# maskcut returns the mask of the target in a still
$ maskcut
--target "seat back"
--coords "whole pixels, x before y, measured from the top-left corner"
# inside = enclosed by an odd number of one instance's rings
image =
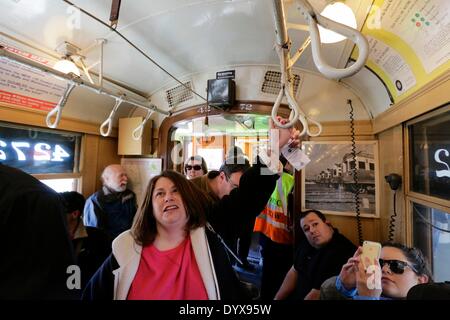
[[[416,285],[409,290],[407,296],[407,300],[450,300],[450,281],[445,282],[420,284]]]
[[[336,288],[336,280],[337,276],[333,276],[323,282],[320,288],[320,300],[348,300],[348,298],[341,294]]]

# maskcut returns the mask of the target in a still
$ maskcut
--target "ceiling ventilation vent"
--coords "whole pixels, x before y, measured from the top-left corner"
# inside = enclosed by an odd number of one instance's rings
[[[265,93],[276,95],[278,95],[281,89],[281,72],[277,71],[267,71],[265,74],[261,89],[262,92]],[[298,94],[297,93],[300,82],[300,77],[298,74],[294,74],[294,95]]]
[[[186,101],[193,99],[193,92],[188,89],[192,89],[192,83],[193,82],[189,81],[184,83],[185,86],[181,85],[178,86],[173,88],[166,91],[166,95],[167,101],[169,105],[169,108],[174,108]]]

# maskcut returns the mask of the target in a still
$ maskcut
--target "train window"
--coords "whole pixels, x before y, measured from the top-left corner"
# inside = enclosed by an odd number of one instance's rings
[[[365,170],[366,169],[365,164],[365,162],[360,161],[358,162],[359,164],[359,169]]]
[[[450,280],[450,252],[450,211],[447,212],[421,204],[413,202],[412,205],[413,229],[413,245],[421,249],[428,260],[432,269],[434,280],[438,282]]]
[[[78,172],[78,151],[80,143],[80,134],[46,130],[39,128],[19,126],[4,123],[0,123],[0,160],[3,164],[20,169],[31,174],[65,174]]]
[[[429,196],[437,197],[441,199],[450,200],[450,105],[410,124],[408,126],[410,146],[410,190],[422,194]]]
[[[355,169],[355,161],[351,161],[349,162],[350,168],[351,169]]]
[[[67,178],[65,179],[41,179],[40,181],[42,182],[54,190],[58,192],[73,191],[77,191],[77,187],[78,179],[76,178]]]
[[[409,203],[408,208],[411,225],[412,245],[421,249],[429,262],[435,281],[441,281],[450,280],[450,270],[448,266],[450,262],[450,144],[450,106],[447,105],[423,116],[408,122],[406,126],[408,133],[407,137],[409,154],[408,159],[409,182],[406,186]]]
[[[222,148],[197,148],[197,154],[203,157],[205,160],[207,164],[208,170],[217,170],[219,169],[223,162],[224,157],[224,153]]]
[[[175,129],[172,134],[172,140],[177,141],[182,145],[183,155],[178,162],[172,161],[176,164],[180,164],[191,155],[200,155],[205,159],[209,170],[218,170],[226,157],[230,149],[234,146],[238,146],[249,159],[253,159],[256,148],[267,145],[269,116],[262,115],[240,114],[210,115],[206,126],[203,117],[187,121],[181,121],[173,125]]]

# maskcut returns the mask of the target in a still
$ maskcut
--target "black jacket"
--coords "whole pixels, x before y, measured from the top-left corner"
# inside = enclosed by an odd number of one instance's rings
[[[76,298],[76,291],[72,291],[67,288],[66,281],[69,276],[66,272],[68,266],[75,264],[71,243],[68,236],[66,225],[66,219],[61,200],[57,193],[33,177],[19,170],[0,164],[0,250],[1,254],[0,265],[0,299],[63,299]]]

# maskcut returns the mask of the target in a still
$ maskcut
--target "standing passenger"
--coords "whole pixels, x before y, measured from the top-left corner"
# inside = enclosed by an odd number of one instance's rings
[[[192,156],[188,158],[186,162],[185,161],[184,170],[185,176],[189,179],[193,179],[193,178],[201,176],[207,173],[208,171],[206,163],[203,157],[196,155],[197,156]]]
[[[80,268],[81,272],[81,289],[83,289],[92,276],[101,265],[111,252],[111,245],[109,237],[104,231],[94,227],[85,227],[82,218],[82,214],[85,203],[85,199],[82,194],[74,191],[60,193],[64,201],[65,209],[69,235],[72,242],[77,264]]]
[[[164,172],[150,181],[143,204],[140,208],[131,230],[125,232],[113,241],[113,252],[89,282],[83,295],[83,299],[235,299],[244,298],[244,293],[233,269],[220,236],[235,236],[239,229],[240,222],[255,212],[259,212],[264,208],[282,169],[281,165],[273,165],[268,168],[260,160],[255,165],[245,172],[240,180],[240,186],[218,201],[210,201],[205,193],[178,173],[171,171]],[[280,139],[280,146],[284,145],[290,138],[294,139],[293,146],[298,145],[298,131],[286,130]]]
[[[93,194],[87,199],[84,210],[84,225],[95,227],[105,231],[110,236],[111,240],[118,236],[121,233],[131,227],[137,206],[135,194],[127,188],[128,177],[123,167],[117,164],[106,166],[101,176],[103,185],[102,189]]]
[[[294,177],[288,173],[283,172],[265,208],[256,219],[254,225],[254,232],[260,232],[263,262],[261,284],[261,300],[272,300],[280,287],[286,274],[292,265],[293,261],[293,244],[294,240],[293,229],[293,223],[290,212],[292,209],[288,204],[289,195],[294,186]],[[287,160],[283,158],[282,162]]]
[[[212,225],[205,224],[207,214],[213,219],[217,213],[204,193],[178,173],[171,171],[165,171],[160,175],[155,177],[150,181],[143,204],[130,231],[125,232],[113,241],[113,253],[105,262],[89,283],[83,295],[85,299],[172,299],[179,300],[234,299],[245,298],[244,292],[232,268],[227,254],[217,234],[228,227],[222,223],[214,230]],[[252,190],[242,190],[242,197],[250,195]],[[261,195],[269,194],[271,187],[269,183],[267,192],[261,191]],[[227,219],[229,225],[233,225],[234,221]],[[227,204],[222,204],[225,210]]]
[[[232,190],[239,187],[241,176],[251,167],[248,159],[241,155],[236,157],[227,158],[218,171],[213,170],[203,176],[190,180],[209,195],[210,201],[217,202],[225,196],[230,194]],[[249,217],[248,221],[244,221],[238,226],[235,228],[239,228],[235,238],[229,238],[224,235],[226,243],[234,250],[238,252],[238,255],[243,264],[243,268],[249,266],[247,259],[249,248],[249,243],[246,250],[238,250],[242,248],[237,246],[237,238],[241,239],[251,237],[254,219],[258,212],[250,212],[244,215]],[[237,216],[240,212],[234,212]],[[239,244],[243,243],[240,240]]]
[[[77,298],[74,291],[69,290],[66,282],[69,276],[67,272],[69,266],[75,264],[72,248],[67,231],[63,207],[60,196],[54,191],[33,177],[19,170],[0,164],[0,300],[11,299],[66,299]]]

